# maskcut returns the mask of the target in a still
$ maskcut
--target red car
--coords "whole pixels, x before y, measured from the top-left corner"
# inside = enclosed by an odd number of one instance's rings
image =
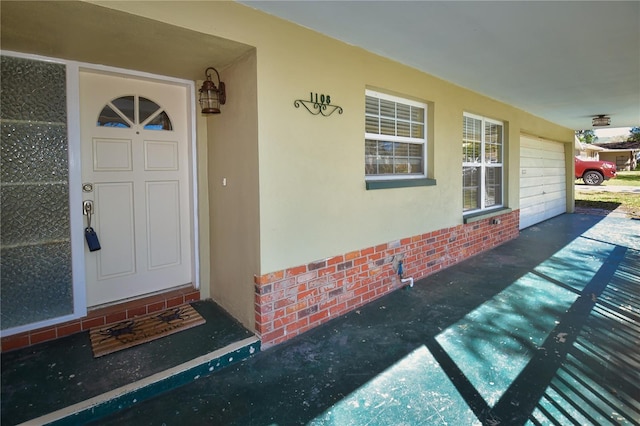
[[[575,157],[575,178],[583,180],[586,185],[600,185],[603,181],[611,179],[616,177],[616,166],[614,163],[606,161],[585,160]]]

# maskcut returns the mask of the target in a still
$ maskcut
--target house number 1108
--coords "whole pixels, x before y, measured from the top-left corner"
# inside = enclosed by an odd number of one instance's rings
[[[294,107],[298,108],[303,105],[307,111],[313,115],[321,115],[327,117],[331,115],[338,110],[338,114],[342,114],[344,110],[340,106],[331,104],[331,98],[329,95],[321,94],[314,92],[309,92],[310,94],[308,100],[298,99],[294,101]]]
[[[329,95],[320,94],[320,96],[318,93],[310,92],[310,101],[315,103],[318,104],[324,104],[329,105],[331,101],[331,99]]]

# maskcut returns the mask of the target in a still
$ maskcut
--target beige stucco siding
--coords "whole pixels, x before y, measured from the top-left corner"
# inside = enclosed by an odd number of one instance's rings
[[[248,327],[252,329],[254,320],[253,293],[253,275],[259,268],[259,219],[258,190],[257,119],[256,60],[255,51],[241,58],[223,72],[221,76],[231,94],[224,107],[224,113],[207,119],[208,149],[208,170],[210,242],[211,296]]]
[[[460,143],[462,113],[466,111],[504,121],[507,129],[506,203],[512,208],[518,208],[519,135],[522,131],[552,140],[573,143],[573,132],[545,121],[512,107],[416,70],[235,3],[223,2],[179,2],[157,3],[151,8],[148,3],[121,3],[107,2],[101,4],[255,46],[257,50],[258,128],[260,238],[260,273],[278,270],[367,246],[462,223]],[[437,186],[370,191],[365,190],[363,157],[364,115],[364,92],[366,87],[373,87],[432,103],[434,119],[432,123],[433,168],[428,174],[437,180]],[[344,107],[344,114],[328,117],[314,116],[293,106],[293,100],[308,97],[310,91],[331,95],[332,103]]]

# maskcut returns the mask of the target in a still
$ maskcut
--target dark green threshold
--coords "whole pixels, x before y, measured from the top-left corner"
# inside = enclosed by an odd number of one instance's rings
[[[640,221],[568,213],[523,231],[519,238],[417,282],[413,289],[399,290],[353,312],[244,361],[102,419],[97,419],[94,424],[117,425],[380,425],[403,424],[409,425],[640,424],[640,379],[638,375],[640,323]]]
[[[207,355],[254,336],[212,301],[199,301],[191,304],[206,320],[205,324],[144,344],[98,358],[93,358],[88,331],[2,355],[2,425],[13,425],[42,416],[139,381],[186,363],[201,359]],[[249,356],[259,350],[259,343],[236,348],[234,352],[218,358],[205,359],[171,375],[113,397],[108,401],[97,403],[88,411],[80,412],[55,424],[81,424],[173,388],[182,385]]]

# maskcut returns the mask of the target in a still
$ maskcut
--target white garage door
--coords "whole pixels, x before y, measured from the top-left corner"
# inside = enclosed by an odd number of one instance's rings
[[[550,218],[566,212],[566,175],[564,145],[557,142],[545,141],[521,135],[520,144],[520,230]]]

